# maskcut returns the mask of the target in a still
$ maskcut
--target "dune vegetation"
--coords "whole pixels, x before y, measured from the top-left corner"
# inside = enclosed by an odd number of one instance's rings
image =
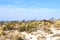
[[[55,20],[53,20],[51,19],[51,20],[46,20],[44,19],[44,20],[31,20],[31,21],[25,21],[24,19],[23,21],[0,21],[0,38],[2,35],[4,36],[4,35],[8,35],[8,33],[9,33],[10,36],[10,32],[7,31],[17,30],[20,33],[22,32],[27,32],[28,33],[36,32],[37,30],[41,30],[49,34],[53,34],[53,32],[50,30],[51,26],[53,26],[55,30],[56,29],[56,30],[60,30],[60,19],[55,19]],[[20,38],[19,40],[24,40]],[[18,39],[13,39],[13,40],[18,40]],[[19,36],[20,37],[21,35]],[[16,37],[13,37],[16,38]],[[8,32],[8,33],[7,32]],[[13,33],[13,32],[12,32]],[[15,35],[14,35],[15,36]],[[18,36],[18,35],[17,36]]]

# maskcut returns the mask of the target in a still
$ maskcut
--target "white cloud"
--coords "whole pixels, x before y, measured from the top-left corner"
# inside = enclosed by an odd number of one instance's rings
[[[37,9],[39,8],[32,8],[34,9],[30,8],[22,8],[10,7],[0,7],[0,19],[4,20],[2,19],[7,20],[5,19],[10,20],[16,20],[21,19],[19,20],[24,19],[36,19],[34,18],[39,19],[40,19],[40,17],[45,19],[45,18],[58,17],[59,17],[60,13],[59,15],[60,11],[60,9],[55,9],[43,8]]]

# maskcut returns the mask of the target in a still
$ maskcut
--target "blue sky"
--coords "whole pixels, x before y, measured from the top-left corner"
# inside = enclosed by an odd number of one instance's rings
[[[21,20],[26,19],[24,20],[29,20],[38,19],[36,20],[41,19],[46,19],[55,18],[59,19],[60,17],[60,0],[0,0],[0,20],[6,21],[15,20]]]

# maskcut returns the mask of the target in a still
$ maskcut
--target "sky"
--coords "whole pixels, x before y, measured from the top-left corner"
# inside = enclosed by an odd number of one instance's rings
[[[30,20],[37,19],[35,20],[48,19],[52,18],[59,19],[60,19],[60,0],[0,0],[0,21],[8,21],[19,20],[19,21],[24,19],[26,20]]]

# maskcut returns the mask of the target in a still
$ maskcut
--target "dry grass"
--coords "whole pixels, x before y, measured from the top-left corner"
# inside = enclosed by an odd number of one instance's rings
[[[19,30],[17,31],[21,32],[25,31],[31,33],[29,32],[34,32],[38,30],[39,29],[40,29],[46,32],[47,33],[52,34],[54,33],[50,31],[52,30],[48,29],[52,26],[51,25],[55,26],[53,27],[58,30],[59,28],[60,30],[60,20],[33,20],[29,21],[20,21],[22,22],[16,21],[4,22],[0,22],[0,36],[4,34],[3,33],[4,31],[15,30]],[[18,36],[17,34],[14,38],[14,39],[15,40],[15,38],[18,39],[17,36]],[[52,23],[52,21],[53,21],[53,22]],[[59,34],[59,36],[60,36],[60,35]],[[21,38],[20,37],[20,39],[21,39]]]

